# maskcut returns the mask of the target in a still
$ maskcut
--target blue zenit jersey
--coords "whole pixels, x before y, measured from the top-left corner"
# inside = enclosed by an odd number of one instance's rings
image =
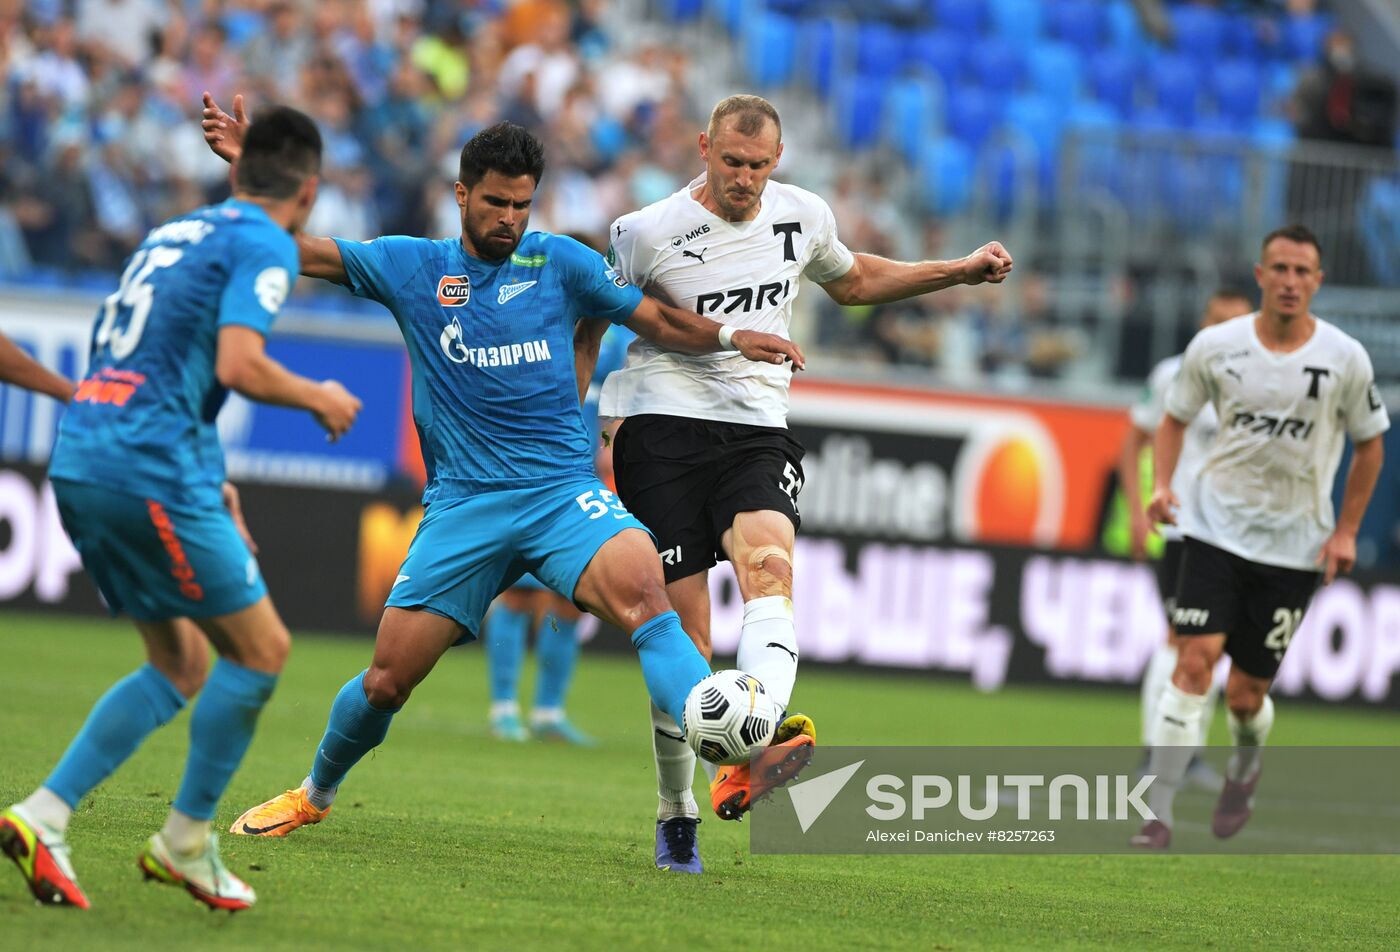
[[[336,239],[353,293],[382,303],[394,314],[407,344],[413,376],[413,410],[428,478],[423,502],[503,489],[555,484],[565,475],[590,476],[593,472],[593,452],[578,399],[573,354],[573,332],[580,315],[625,322],[639,305],[643,294],[611,270],[601,256],[570,238],[531,231],[507,259],[491,263],[466,254],[459,239],[381,238],[362,243]]]
[[[126,264],[119,286],[101,306],[93,331],[88,371],[62,421],[49,470],[51,477],[96,484],[142,497],[196,504],[219,502],[225,466],[214,421],[228,393],[215,375],[219,328],[238,324],[266,334],[299,272],[299,257],[294,239],[255,204],[231,200],[172,219],[150,232]]]

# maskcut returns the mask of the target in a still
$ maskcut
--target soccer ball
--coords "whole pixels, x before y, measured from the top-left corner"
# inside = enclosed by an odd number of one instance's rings
[[[700,681],[690,692],[684,706],[682,727],[688,743],[699,757],[716,764],[735,764],[748,762],[751,748],[767,746],[771,742],[781,717],[781,710],[757,679],[740,670],[723,670],[712,674]]]

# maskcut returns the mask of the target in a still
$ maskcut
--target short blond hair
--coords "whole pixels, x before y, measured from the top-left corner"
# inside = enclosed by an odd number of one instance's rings
[[[740,94],[727,97],[716,104],[711,114],[707,129],[708,136],[713,139],[724,120],[737,115],[736,131],[742,135],[753,136],[761,132],[765,123],[771,121],[777,130],[779,143],[782,137],[781,122],[777,110],[768,100],[755,95]]]

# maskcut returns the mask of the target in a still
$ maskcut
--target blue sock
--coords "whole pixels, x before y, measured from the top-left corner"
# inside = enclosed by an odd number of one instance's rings
[[[209,820],[251,742],[260,712],[269,699],[278,680],[278,675],[253,670],[221,657],[216,662],[199,696],[190,720],[190,747],[185,773],[174,803],[175,809],[196,820]]]
[[[536,709],[551,709],[562,708],[576,665],[579,649],[576,633],[578,619],[564,620],[551,612],[543,617],[537,638],[536,655],[538,666],[537,688],[533,703]]]
[[[531,619],[530,614],[509,609],[500,604],[491,612],[486,624],[486,637],[491,701],[511,701],[517,698],[517,685],[525,653],[526,640]]]
[[[326,731],[319,746],[310,774],[311,780],[320,789],[331,790],[338,786],[348,772],[363,756],[383,742],[397,709],[380,710],[369,703],[364,688],[364,671],[344,685],[333,702]]]
[[[97,702],[55,769],[43,784],[72,808],[76,808],[80,800],[131,756],[149,734],[172,719],[185,704],[185,700],[168,678],[150,664],[145,664],[112,686]]]
[[[652,701],[679,725],[683,720],[683,707],[690,690],[711,672],[708,665],[682,627],[677,612],[668,611],[639,626],[631,635],[631,641],[638,651],[645,681]]]

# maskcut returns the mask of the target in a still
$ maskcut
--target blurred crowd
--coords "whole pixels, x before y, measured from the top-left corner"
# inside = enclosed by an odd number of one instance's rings
[[[460,228],[451,193],[460,147],[476,130],[505,117],[539,132],[546,138],[551,169],[533,220],[537,228],[602,235],[612,217],[668,194],[694,174],[695,109],[685,100],[685,58],[677,50],[647,44],[620,58],[600,24],[602,0],[452,0],[0,0],[0,273],[15,276],[53,268],[75,273],[114,270],[153,223],[227,193],[227,167],[205,149],[198,123],[201,94],[208,89],[227,109],[240,90],[255,117],[259,104],[277,101],[300,107],[317,119],[325,139],[324,175],[312,231],[357,239],[384,233],[455,234]]]

